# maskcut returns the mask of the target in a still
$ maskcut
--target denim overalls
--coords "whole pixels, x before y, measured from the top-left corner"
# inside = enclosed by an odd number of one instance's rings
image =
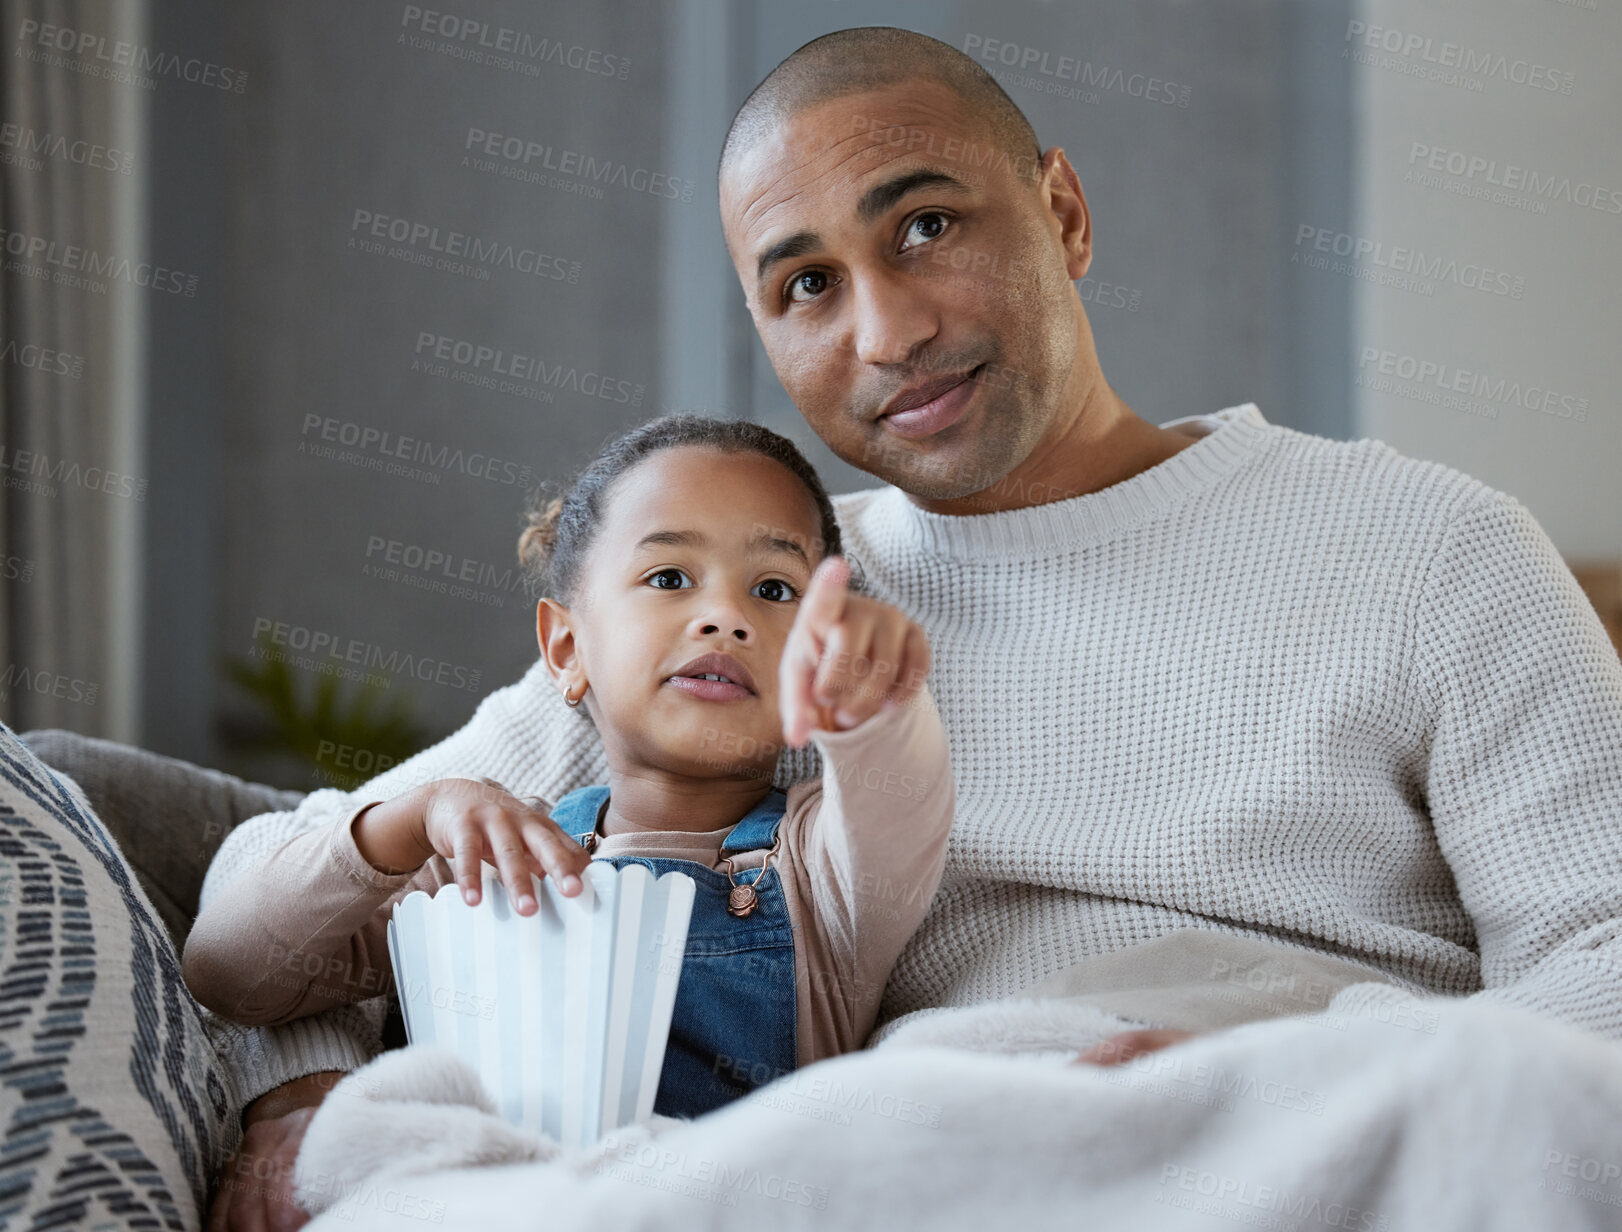
[[[777,867],[740,872],[739,882],[754,888],[758,906],[741,919],[726,911],[733,883],[727,874],[692,860],[620,856],[604,857],[617,868],[633,863],[645,865],[655,876],[677,870],[693,878],[696,890],[667,1048],[654,1107],[656,1113],[690,1118],[723,1105],[796,1068],[796,983],[792,929]],[[786,794],[775,788],[728,833],[721,848],[722,856],[772,847],[785,812]],[[610,787],[596,784],[567,793],[551,810],[552,821],[589,848],[608,800]]]

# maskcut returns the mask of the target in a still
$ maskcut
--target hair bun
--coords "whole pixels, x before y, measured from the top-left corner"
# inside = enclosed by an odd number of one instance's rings
[[[526,514],[527,525],[521,534],[518,544],[518,557],[521,564],[527,568],[538,571],[543,569],[556,544],[558,535],[558,522],[562,511],[563,501],[561,497],[555,497],[542,507],[531,508]]]

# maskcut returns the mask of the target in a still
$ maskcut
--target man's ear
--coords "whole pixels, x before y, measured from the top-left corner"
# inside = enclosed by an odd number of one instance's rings
[[[1054,146],[1045,152],[1042,159],[1040,191],[1043,203],[1058,229],[1058,236],[1066,254],[1067,273],[1072,281],[1084,278],[1090,266],[1092,253],[1091,242],[1090,214],[1077,175],[1061,147]]]
[[[549,598],[540,598],[537,607],[537,634],[538,646],[550,674],[563,692],[583,693],[586,682],[584,667],[571,623],[571,613],[560,604]]]

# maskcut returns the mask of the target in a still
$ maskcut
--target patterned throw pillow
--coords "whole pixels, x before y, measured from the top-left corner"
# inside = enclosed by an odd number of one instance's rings
[[[185,988],[173,944],[126,861],[71,780],[53,773],[0,723],[0,1128],[0,1229],[70,1228],[93,1232],[132,1228],[197,1229],[211,1179],[237,1144],[239,1109],[229,1073],[211,1046],[200,1009]]]

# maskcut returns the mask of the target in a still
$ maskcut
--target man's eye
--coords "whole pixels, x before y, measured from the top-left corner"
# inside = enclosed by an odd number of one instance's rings
[[[649,576],[647,580],[654,588],[665,589],[680,589],[685,588],[682,583],[689,580],[683,571],[673,567],[668,567],[660,570]],[[667,584],[661,579],[675,579],[675,584]]]
[[[796,592],[792,586],[782,579],[771,578],[758,583],[755,589],[759,597],[767,599],[773,602],[786,602],[796,597]],[[764,589],[770,593],[763,594],[759,593]]]
[[[944,215],[936,212],[926,212],[914,218],[907,228],[907,237],[917,236],[922,243],[938,238],[947,229],[948,221]],[[910,243],[904,243],[901,248],[905,250],[918,245]]]
[[[806,302],[826,289],[827,277],[823,272],[812,270],[796,275],[789,285],[788,298],[793,302]]]

